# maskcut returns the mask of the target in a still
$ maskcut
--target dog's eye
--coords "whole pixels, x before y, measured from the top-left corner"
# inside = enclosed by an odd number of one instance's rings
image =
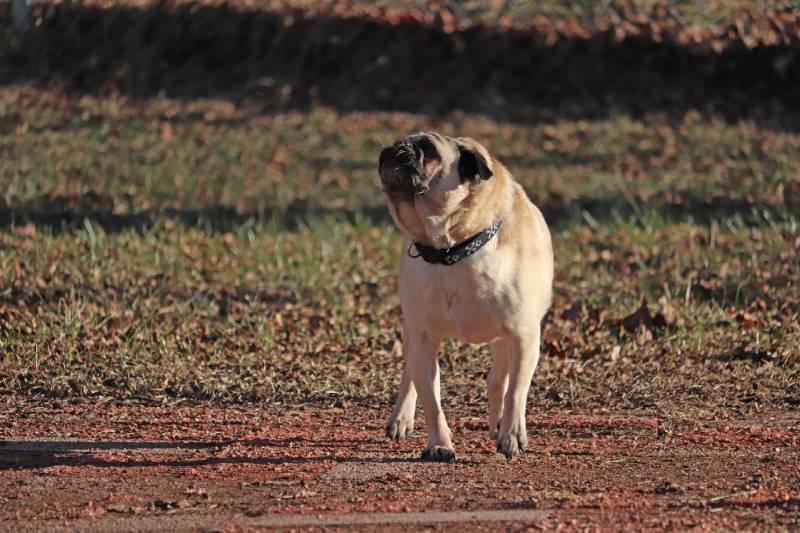
[[[424,155],[425,160],[439,159],[439,155],[437,149],[429,139],[423,138],[418,141],[417,145]]]

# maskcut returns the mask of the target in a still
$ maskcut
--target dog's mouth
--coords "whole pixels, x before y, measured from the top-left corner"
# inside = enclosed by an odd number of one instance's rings
[[[379,162],[379,172],[384,189],[393,197],[399,196],[408,197],[423,195],[430,190],[432,183],[431,178],[425,170],[426,162],[438,158],[438,154],[431,142],[423,137],[418,138],[403,138],[381,152]]]

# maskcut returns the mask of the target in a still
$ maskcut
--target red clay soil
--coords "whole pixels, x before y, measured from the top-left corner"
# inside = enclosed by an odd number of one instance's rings
[[[533,412],[529,415],[530,453],[511,461],[496,453],[482,417],[449,412],[458,457],[452,463],[426,463],[417,459],[425,441],[420,427],[411,439],[393,443],[382,436],[386,409],[304,407],[293,409],[243,407],[107,405],[58,403],[0,407],[0,530],[248,530],[272,527],[292,528],[433,529],[518,529],[528,527],[578,529],[728,529],[800,529],[800,415],[795,412],[765,412],[668,424],[651,417],[568,411]]]

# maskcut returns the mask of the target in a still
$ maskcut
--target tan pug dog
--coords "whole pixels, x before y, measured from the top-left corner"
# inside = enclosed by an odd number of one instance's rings
[[[422,459],[447,461],[455,458],[451,435],[440,404],[440,384],[437,351],[443,337],[455,337],[471,343],[489,343],[493,361],[488,378],[489,435],[497,441],[497,449],[510,459],[526,450],[527,440],[525,413],[528,391],[540,354],[540,323],[550,304],[553,275],[553,254],[550,234],[544,218],[506,168],[489,154],[486,148],[471,138],[453,138],[429,131],[401,139],[380,153],[379,170],[386,202],[394,222],[405,235],[399,270],[399,290],[403,316],[403,347],[405,366],[398,398],[386,426],[387,435],[398,440],[413,432],[417,394],[423,406],[428,435]]]

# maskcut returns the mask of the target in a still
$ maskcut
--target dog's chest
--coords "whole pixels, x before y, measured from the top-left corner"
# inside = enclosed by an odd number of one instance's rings
[[[442,295],[446,306],[446,316],[453,335],[460,339],[473,343],[490,342],[502,334],[502,328],[499,303],[493,294],[486,294],[482,298],[469,291],[457,290],[451,293]]]
[[[416,273],[415,285],[418,291],[414,306],[419,314],[419,318],[424,326],[437,330],[441,334],[474,343],[490,342],[504,333],[503,327],[509,304],[508,299],[508,288],[510,277],[505,270],[497,268],[497,262],[493,266],[478,261],[444,267],[436,267],[422,266]]]

